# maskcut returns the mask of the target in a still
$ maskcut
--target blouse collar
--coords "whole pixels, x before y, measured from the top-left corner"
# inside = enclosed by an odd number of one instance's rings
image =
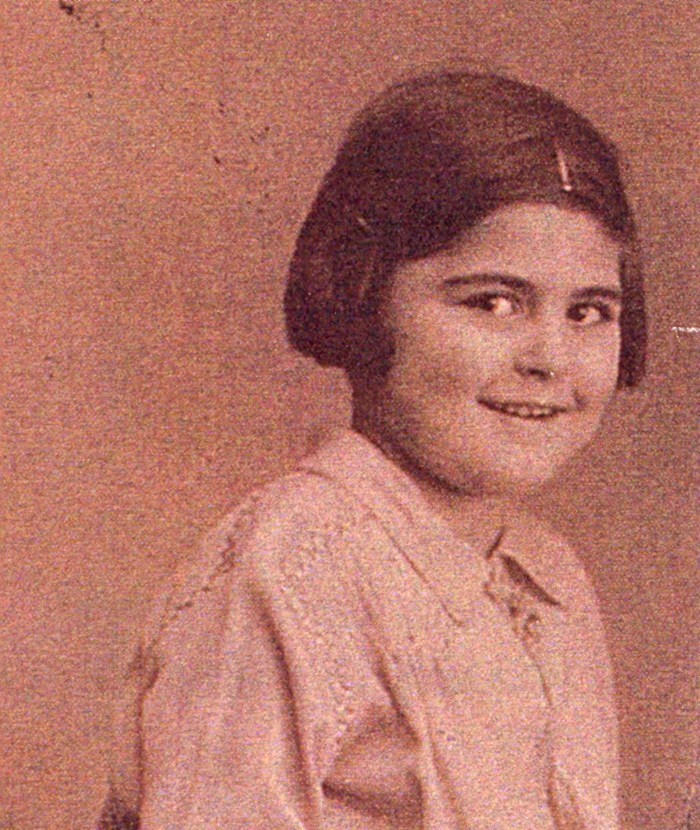
[[[464,624],[470,613],[471,600],[482,596],[483,586],[489,578],[491,562],[467,543],[457,538],[444,520],[429,507],[418,487],[408,474],[386,457],[380,449],[361,434],[351,430],[345,430],[300,464],[301,469],[323,476],[340,485],[376,517],[417,573],[433,590],[452,619],[459,624]],[[558,572],[556,551],[546,550],[530,552],[528,544],[522,545],[522,534],[505,527],[498,541],[498,553],[515,561],[531,582],[537,599],[552,606],[560,606],[565,582]]]

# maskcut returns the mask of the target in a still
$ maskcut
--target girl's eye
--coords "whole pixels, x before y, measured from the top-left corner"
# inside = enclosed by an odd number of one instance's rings
[[[516,313],[520,310],[520,302],[515,298],[504,294],[485,293],[472,295],[459,303],[470,308],[475,308],[489,313],[499,317],[505,317],[510,316]]]
[[[593,303],[588,302],[576,304],[570,308],[568,317],[580,326],[590,326],[607,322],[615,322],[618,318],[618,312],[616,308],[606,303]]]

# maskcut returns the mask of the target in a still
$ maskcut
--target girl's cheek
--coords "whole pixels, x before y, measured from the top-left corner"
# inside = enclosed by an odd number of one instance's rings
[[[584,359],[579,361],[581,372],[587,379],[586,386],[600,397],[610,397],[616,388],[619,369],[619,344],[609,344],[600,348],[591,350],[587,352]]]

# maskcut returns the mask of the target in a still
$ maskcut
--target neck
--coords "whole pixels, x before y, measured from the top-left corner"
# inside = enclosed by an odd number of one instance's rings
[[[501,498],[484,492],[479,488],[461,489],[435,476],[400,446],[389,438],[391,432],[379,429],[372,419],[364,417],[362,411],[355,409],[351,426],[381,450],[386,457],[402,469],[418,487],[426,503],[449,527],[454,534],[479,552],[485,554],[489,551],[502,531],[507,516],[513,509]]]

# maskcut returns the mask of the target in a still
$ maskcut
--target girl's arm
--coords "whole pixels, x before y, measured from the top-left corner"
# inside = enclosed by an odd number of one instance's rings
[[[302,504],[286,505],[284,512],[258,512],[254,526],[238,538],[220,546],[218,564],[170,604],[169,620],[161,633],[153,658],[138,660],[119,731],[121,769],[114,774],[111,802],[106,806],[100,830],[228,827],[250,830],[326,830],[354,828],[420,827],[419,809],[403,793],[414,794],[413,747],[377,667],[379,663],[352,565],[354,537],[349,525],[337,522],[325,493],[306,493]],[[351,762],[358,757],[367,758],[366,765]]]

